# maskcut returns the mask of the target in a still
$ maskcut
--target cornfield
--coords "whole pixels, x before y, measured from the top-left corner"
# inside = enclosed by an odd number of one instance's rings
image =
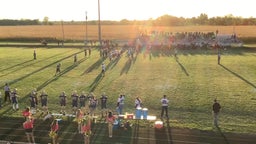
[[[173,27],[173,26],[168,27],[164,26],[156,26],[154,27],[146,25],[145,26],[139,25],[102,25],[101,28],[102,39],[117,40],[126,40],[135,38],[141,33],[150,33],[153,31],[174,33],[179,32],[216,32],[217,29],[220,34],[231,34],[235,33],[239,37],[256,37],[256,30],[255,26],[177,26]],[[15,39],[24,38],[45,38],[58,39],[79,40],[86,40],[86,25],[64,25],[62,30],[62,25],[41,25],[39,26],[0,26],[0,39],[17,38]],[[93,40],[98,39],[98,25],[88,25],[87,30],[87,36],[88,40]]]

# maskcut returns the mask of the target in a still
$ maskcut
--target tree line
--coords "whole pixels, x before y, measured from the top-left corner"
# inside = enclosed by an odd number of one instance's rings
[[[141,20],[129,20],[125,19],[118,21],[105,20],[101,21],[102,26],[103,25],[135,25],[141,25],[160,26],[178,26],[199,25],[210,25],[215,26],[219,25],[223,26],[234,25],[256,25],[256,18],[250,17],[251,18],[236,17],[231,14],[221,17],[215,17],[209,18],[207,14],[202,13],[197,17],[187,18],[171,16],[172,15],[164,15],[159,17],[155,19]],[[26,25],[44,25],[65,24],[85,24],[85,21],[49,21],[49,17],[44,17],[44,18],[41,22],[37,19],[32,20],[28,19],[15,20],[9,19],[4,19],[0,20],[0,26],[5,26]],[[88,25],[97,25],[99,21],[95,20],[86,21]]]

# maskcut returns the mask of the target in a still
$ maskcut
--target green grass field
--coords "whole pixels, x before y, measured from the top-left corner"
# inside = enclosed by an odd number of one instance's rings
[[[137,96],[141,97],[143,102],[143,106],[149,108],[149,114],[159,116],[161,108],[160,99],[165,93],[170,101],[169,111],[170,115],[170,126],[175,127],[205,130],[215,130],[212,124],[212,117],[211,110],[214,98],[217,98],[222,106],[220,118],[220,126],[224,132],[247,133],[256,133],[256,115],[255,111],[256,101],[256,68],[255,64],[256,58],[256,48],[247,46],[244,48],[235,48],[222,51],[221,65],[217,65],[217,59],[216,50],[182,50],[178,52],[178,60],[175,59],[172,54],[157,52],[150,54],[139,53],[134,60],[129,60],[124,53],[121,58],[110,62],[109,59],[104,59],[100,58],[98,50],[94,49],[90,57],[85,57],[82,49],[68,48],[36,48],[37,54],[37,60],[33,60],[33,48],[28,48],[22,47],[16,48],[12,47],[0,48],[0,86],[3,95],[3,88],[5,83],[8,82],[11,88],[18,88],[20,108],[22,109],[29,105],[28,95],[36,87],[40,93],[43,89],[49,94],[49,111],[59,111],[58,97],[61,91],[65,91],[69,97],[73,91],[77,90],[80,94],[83,90],[87,93],[92,92],[99,98],[104,91],[108,96],[108,107],[114,111],[119,94],[125,94],[125,112],[134,112],[134,101]],[[0,116],[4,116],[21,117],[21,113],[12,111],[11,106],[4,106],[0,111]],[[106,65],[107,69],[105,77],[101,77],[101,64],[103,60]],[[59,76],[54,76],[57,63],[61,62],[61,68],[62,72]],[[78,57],[78,62],[74,65],[73,57],[76,52]],[[71,109],[71,104],[69,99],[67,109]]]

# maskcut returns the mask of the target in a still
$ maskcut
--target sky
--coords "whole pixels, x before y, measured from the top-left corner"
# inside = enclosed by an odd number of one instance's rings
[[[252,17],[256,19],[255,0],[100,0],[100,20],[116,20],[118,21],[123,19],[132,20],[142,20],[155,19],[161,16],[166,14],[178,17],[182,17],[186,18],[197,17],[202,13],[207,14],[209,18],[219,16],[223,17],[227,15],[232,14],[233,16],[247,18]],[[49,17],[49,21],[73,21],[85,21],[86,11],[88,20],[98,20],[98,0],[3,0],[1,2],[0,15],[0,19],[39,19],[41,22],[45,17]]]

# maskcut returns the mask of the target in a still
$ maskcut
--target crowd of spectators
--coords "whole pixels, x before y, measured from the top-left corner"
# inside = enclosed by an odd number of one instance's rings
[[[135,48],[136,47],[142,47],[147,46],[145,47],[161,48],[165,47],[166,48],[188,48],[193,49],[200,48],[204,48],[215,47],[213,46],[218,45],[221,47],[229,47],[235,44],[237,44],[241,45],[242,43],[237,37],[235,33],[233,34],[220,34],[216,31],[217,32],[182,32],[170,33],[158,32],[154,31],[149,34],[141,33],[134,41]]]

